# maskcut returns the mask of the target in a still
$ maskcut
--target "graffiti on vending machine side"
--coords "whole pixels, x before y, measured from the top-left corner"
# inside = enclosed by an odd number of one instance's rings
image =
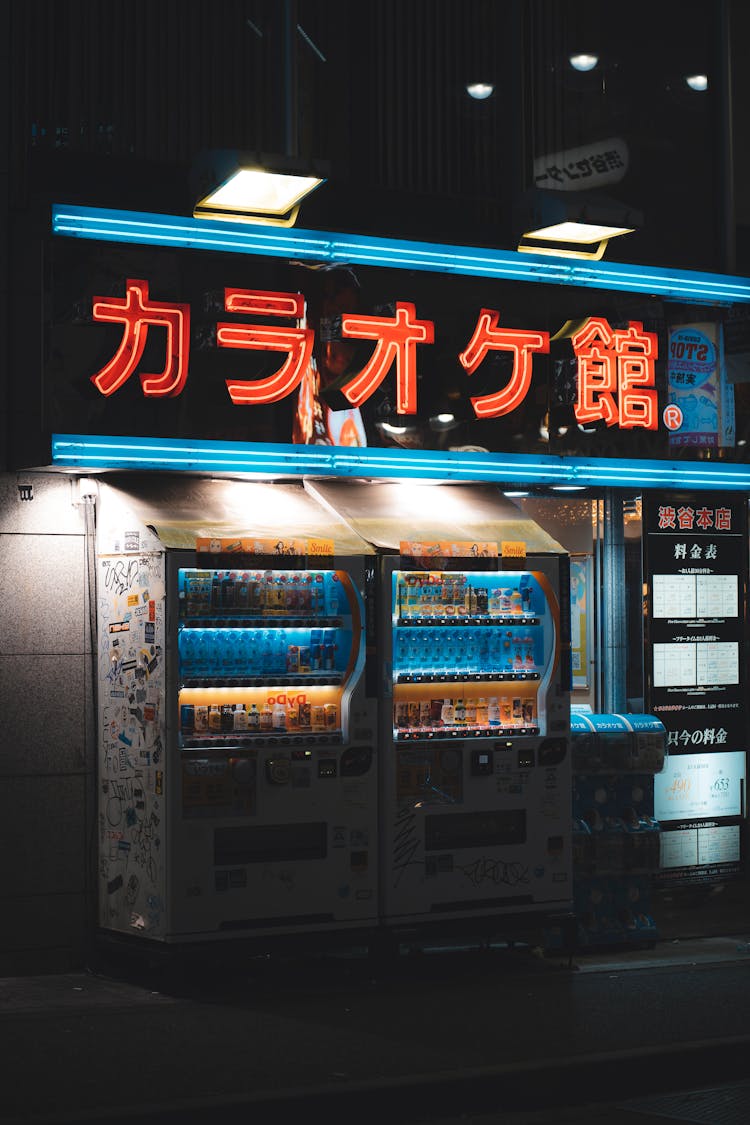
[[[161,758],[162,672],[160,575],[161,559],[102,558],[102,581],[99,594],[100,769],[101,773],[100,812],[100,876],[108,897],[102,903],[102,918],[107,924],[126,925],[154,933],[161,924],[161,801],[163,794],[163,772],[154,768]]]

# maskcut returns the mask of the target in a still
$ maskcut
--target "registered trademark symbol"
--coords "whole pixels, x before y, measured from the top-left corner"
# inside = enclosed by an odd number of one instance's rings
[[[665,427],[670,431],[674,431],[681,428],[683,421],[683,413],[680,407],[673,403],[667,405],[663,412],[663,419]]]

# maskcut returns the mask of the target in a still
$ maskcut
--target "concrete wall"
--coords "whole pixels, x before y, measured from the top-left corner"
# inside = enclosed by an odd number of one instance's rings
[[[50,473],[0,473],[0,786],[2,793],[2,847],[0,853],[0,975],[53,970],[83,964],[94,917],[95,820],[93,814],[95,752],[88,615],[85,522],[83,509],[72,505],[74,486],[70,479]],[[20,487],[31,485],[33,499],[22,499]]]

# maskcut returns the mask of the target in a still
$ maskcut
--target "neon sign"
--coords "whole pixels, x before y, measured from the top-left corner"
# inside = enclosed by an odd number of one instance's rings
[[[277,328],[258,325],[246,326],[233,323],[218,323],[216,335],[217,344],[222,347],[286,351],[287,358],[273,375],[260,380],[227,380],[226,384],[233,405],[265,404],[280,401],[297,388],[312,354],[314,339],[312,329],[298,327]],[[301,320],[304,315],[304,299],[301,294],[232,289],[225,289],[225,311]]]
[[[570,338],[577,364],[578,397],[573,410],[579,423],[603,420],[608,427],[656,429],[658,424],[654,365],[658,352],[657,336],[631,321],[627,329],[613,330],[605,318],[592,317]],[[257,379],[226,379],[230,401],[237,406],[263,405],[280,401],[297,390],[313,354],[314,332],[306,324],[304,295],[297,293],[227,288],[224,293],[225,312],[294,322],[286,326],[221,321],[215,326],[218,347],[281,352],[285,357],[273,375]],[[188,377],[190,342],[190,305],[151,300],[146,280],[127,280],[125,298],[93,297],[93,320],[124,325],[122,339],[113,357],[90,380],[105,397],[119,390],[137,370],[151,326],[167,327],[166,364],[160,375],[139,374],[144,397],[178,396],[183,390]],[[374,341],[373,352],[363,367],[342,386],[342,393],[354,407],[366,402],[395,366],[397,414],[410,415],[417,413],[417,346],[435,343],[434,321],[418,319],[415,304],[398,301],[392,316],[345,313],[341,315],[341,335],[345,338]],[[495,392],[470,398],[477,419],[497,418],[517,410],[531,388],[533,353],[549,353],[550,333],[501,327],[499,310],[481,309],[471,339],[456,359],[468,376],[473,375],[492,351],[508,351],[513,357],[513,370],[507,384]]]
[[[495,417],[512,411],[524,400],[530,386],[532,371],[532,352],[537,351],[545,353],[549,352],[549,334],[498,329],[499,314],[496,310],[482,309],[472,338],[466,349],[457,358],[470,376],[478,368],[490,350],[507,350],[513,353],[513,370],[510,381],[503,390],[491,395],[472,397],[471,401],[477,417]]]
[[[140,373],[143,394],[148,397],[174,396],[180,394],[184,387],[188,372],[190,313],[189,305],[174,303],[159,303],[149,299],[149,281],[128,279],[125,299],[94,297],[92,311],[95,320],[124,324],[124,329],[120,346],[110,361],[91,380],[103,396],[109,396],[119,389],[137,369],[146,342],[149,325],[167,327],[166,363],[161,375]]]

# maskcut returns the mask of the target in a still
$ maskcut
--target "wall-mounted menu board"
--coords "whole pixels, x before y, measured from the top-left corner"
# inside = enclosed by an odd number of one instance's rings
[[[748,745],[748,721],[745,707],[747,543],[747,508],[745,499],[722,495],[676,493],[645,498],[643,503],[646,598],[646,710],[660,718],[667,730],[669,767],[660,781],[656,813],[663,827],[662,866],[664,877],[689,881],[718,880],[739,869],[739,824],[745,814],[744,799],[745,759]]]

